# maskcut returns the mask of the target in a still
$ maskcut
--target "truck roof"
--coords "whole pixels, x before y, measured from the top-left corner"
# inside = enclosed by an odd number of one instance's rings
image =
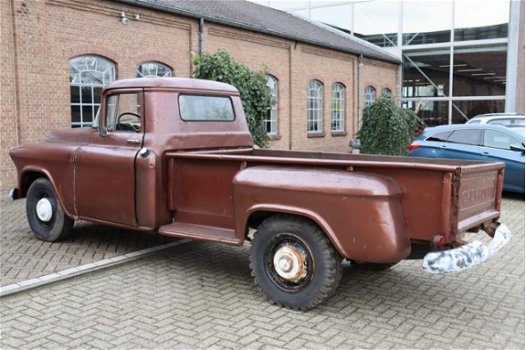
[[[118,80],[109,85],[106,89],[123,88],[169,88],[187,90],[201,90],[231,92],[235,94],[239,94],[238,90],[231,85],[224,83],[214,81],[188,78],[165,78],[156,77],[152,78],[139,78]]]

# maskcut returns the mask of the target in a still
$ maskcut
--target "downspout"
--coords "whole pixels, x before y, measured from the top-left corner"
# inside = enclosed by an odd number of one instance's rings
[[[363,64],[362,60],[364,55],[360,55],[358,58],[358,65],[357,88],[358,92],[357,97],[358,97],[357,104],[357,113],[355,135],[359,130],[359,128],[361,124],[361,116],[360,114],[361,110],[361,106],[362,84],[363,74],[362,70]]]
[[[202,18],[200,18],[199,23],[199,55],[202,56],[204,52],[204,43],[205,39],[204,34],[204,19]]]

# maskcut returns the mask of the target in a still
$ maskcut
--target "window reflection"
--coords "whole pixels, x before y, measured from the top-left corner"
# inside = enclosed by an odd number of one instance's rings
[[[403,45],[411,45],[430,44],[446,42],[450,42],[450,37],[452,22],[452,3],[449,1],[403,1]],[[472,10],[469,14],[473,15]]]
[[[493,113],[499,113],[504,112],[504,99],[502,100],[480,100],[458,101],[453,101],[452,116],[452,123],[455,124],[460,123],[464,123],[471,118],[480,114]]]
[[[488,96],[505,95],[506,73],[506,45],[501,45],[497,46],[480,46],[460,47],[454,49],[454,63],[453,67],[454,81],[453,79],[454,87],[453,96]]]
[[[477,1],[476,3],[469,1],[459,1],[455,2],[455,34],[454,32],[455,41],[476,40],[498,38],[505,38],[508,34],[509,8],[509,1],[503,0],[498,1]]]
[[[444,96],[449,96],[449,75],[450,49],[415,51],[405,52],[403,55],[403,97]]]
[[[399,18],[399,3],[394,1],[375,1],[371,2],[358,2],[354,4],[353,21],[353,27],[354,35],[365,40],[382,47],[386,47],[397,46],[397,37]]]
[[[352,8],[351,4],[340,6],[332,6],[324,7],[312,8],[310,14],[310,18],[314,20],[334,26],[338,28],[345,29],[350,31],[351,29]],[[337,16],[333,15],[336,13],[339,15]]]
[[[402,103],[403,107],[411,110],[417,114],[427,126],[433,126],[445,124],[448,124],[448,101],[435,101],[419,100],[417,101],[407,101]]]

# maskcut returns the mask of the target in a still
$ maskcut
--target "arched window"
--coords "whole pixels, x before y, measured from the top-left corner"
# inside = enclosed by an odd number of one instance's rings
[[[332,87],[331,108],[331,131],[344,131],[345,115],[345,86],[340,83],[334,83]]]
[[[365,107],[368,107],[374,103],[376,99],[376,90],[375,88],[371,86],[367,86],[365,90]]]
[[[269,110],[266,118],[264,121],[265,128],[267,133],[271,135],[277,135],[278,107],[278,79],[271,75],[267,75],[267,85],[270,89],[271,93],[271,106]]]
[[[137,78],[148,77],[172,77],[173,73],[171,68],[159,62],[149,61],[148,62],[144,62],[137,66]]]
[[[311,80],[308,85],[308,95],[307,118],[307,130],[309,133],[322,132],[323,130],[323,85],[320,81],[316,80]]]
[[[114,63],[107,59],[99,56],[89,55],[85,55],[75,57],[69,61],[70,67],[70,82],[71,104],[72,127],[82,127],[91,126],[100,106],[101,96],[103,87],[107,86],[115,80],[115,67]]]
[[[382,89],[382,95],[386,95],[391,96],[392,94],[392,93],[391,89],[387,88],[383,88],[385,89]]]

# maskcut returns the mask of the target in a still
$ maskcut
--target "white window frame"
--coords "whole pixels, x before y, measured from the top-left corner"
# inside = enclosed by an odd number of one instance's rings
[[[333,84],[332,88],[331,107],[331,132],[341,132],[345,131],[345,99],[346,89],[344,84],[338,82]]]
[[[79,102],[72,102],[72,95],[70,99],[71,108],[79,108],[80,112],[80,122],[72,122],[72,127],[90,127],[95,119],[100,106],[100,101],[103,88],[116,80],[116,68],[115,63],[105,57],[94,55],[80,55],[69,60],[70,70],[70,88],[79,88]],[[84,113],[84,109],[91,107],[91,120]],[[89,93],[86,91],[88,87]],[[94,102],[98,99],[99,102]]]
[[[173,70],[167,65],[157,61],[146,61],[141,63],[137,66],[137,70],[136,74],[137,78],[163,77],[173,77]],[[143,68],[145,65],[149,65],[150,67],[148,72],[145,72]]]
[[[323,94],[324,86],[322,82],[318,80],[311,80],[308,85],[307,108],[307,133],[319,133],[323,132],[323,110],[324,98]]]
[[[376,94],[376,88],[370,85],[365,88],[365,106],[366,108],[372,105],[376,100],[377,95]]]
[[[278,117],[279,95],[279,80],[274,76],[269,74],[267,77],[267,85],[271,92],[271,105],[267,115],[263,122],[268,135],[278,135]]]

